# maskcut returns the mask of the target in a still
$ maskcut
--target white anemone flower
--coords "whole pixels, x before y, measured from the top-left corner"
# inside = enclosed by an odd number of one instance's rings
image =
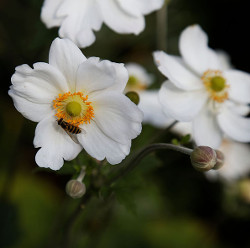
[[[225,158],[224,164],[220,169],[216,170],[211,170],[204,173],[208,178],[212,180],[219,179],[227,183],[231,183],[241,178],[245,178],[250,172],[250,147],[248,144],[244,144],[237,142],[225,137],[222,142],[218,149],[222,152]],[[171,129],[176,133],[181,135],[192,134],[192,127],[191,122],[179,122]]]
[[[143,121],[144,123],[148,123],[158,128],[164,128],[170,124],[174,121],[172,118],[169,118],[163,113],[161,105],[159,101],[159,97],[158,90],[153,89],[149,90],[147,88],[152,85],[154,79],[153,75],[149,74],[144,67],[136,63],[129,63],[125,65],[128,71],[129,75],[129,79],[126,87],[125,92],[131,91],[135,91],[139,96],[140,100],[138,105],[139,109],[143,111],[144,116]]]
[[[123,34],[135,34],[137,35],[145,29],[145,20],[143,16],[161,8],[164,4],[164,0],[45,0],[41,12],[41,18],[48,28],[55,27],[60,27],[59,32],[59,36],[71,39],[73,41],[80,47],[86,47],[91,45],[95,40],[95,36],[94,31],[99,31],[103,23],[104,23],[115,32]]]
[[[55,170],[60,169],[65,160],[73,160],[83,148],[90,155],[98,160],[103,160],[105,157],[109,163],[114,164],[120,163],[129,153],[132,139],[139,135],[141,131],[141,123],[143,115],[136,105],[129,100],[123,93],[125,87],[128,79],[128,73],[123,64],[114,63],[106,60],[102,61],[95,57],[87,58],[82,54],[80,50],[73,42],[68,39],[61,39],[57,38],[52,43],[49,54],[49,64],[40,62],[33,65],[34,69],[25,64],[17,67],[15,73],[12,77],[12,86],[10,87],[9,94],[13,99],[16,109],[27,118],[38,123],[35,131],[34,146],[39,149],[35,158],[37,164],[42,167],[48,167]],[[69,130],[83,130],[77,134]],[[59,120],[63,121],[65,125],[59,125]],[[74,141],[68,134],[76,138]]]
[[[250,101],[250,74],[238,70],[225,68],[224,64],[215,51],[208,47],[208,37],[198,25],[194,25],[187,28],[182,32],[179,43],[180,51],[182,58],[169,55],[161,51],[155,52],[154,57],[159,69],[170,81],[165,82],[160,89],[160,101],[166,114],[177,120],[186,122],[192,121],[193,130],[192,132],[195,140],[198,145],[206,145],[217,149],[221,143],[224,134],[235,141],[242,142],[250,142],[250,119],[243,117],[249,109],[247,105]]]

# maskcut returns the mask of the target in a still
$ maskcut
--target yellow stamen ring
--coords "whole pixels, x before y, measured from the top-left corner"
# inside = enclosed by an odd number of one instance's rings
[[[92,106],[91,107],[91,102],[88,102],[88,95],[84,96],[82,92],[78,92],[74,93],[66,92],[68,93],[60,94],[53,102],[53,106],[56,111],[56,112],[55,116],[59,119],[63,118],[64,121],[68,123],[78,127],[80,125],[84,123],[86,124],[91,122],[90,121],[94,118],[94,110]]]
[[[226,84],[226,81],[222,74],[222,72],[218,70],[208,70],[203,74],[202,78],[201,78],[206,88],[206,89],[209,93],[211,99],[219,103],[221,103],[228,99],[228,91],[229,85]]]

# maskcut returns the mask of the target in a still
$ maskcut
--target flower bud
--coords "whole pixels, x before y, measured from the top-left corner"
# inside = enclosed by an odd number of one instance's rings
[[[217,157],[217,161],[215,165],[212,169],[214,170],[218,170],[219,169],[223,166],[225,158],[223,153],[221,151],[217,150],[215,150]]]
[[[126,93],[126,95],[131,101],[137,105],[139,104],[140,99],[138,93],[137,93],[133,91],[130,91]]]
[[[66,193],[71,197],[74,199],[80,198],[84,195],[86,191],[86,187],[85,187],[84,183],[81,182],[77,180],[71,180],[67,183],[66,188]]]
[[[194,168],[197,170],[202,172],[207,171],[211,169],[215,166],[217,160],[217,156],[215,150],[207,146],[197,146],[193,151],[190,156],[191,162]]]

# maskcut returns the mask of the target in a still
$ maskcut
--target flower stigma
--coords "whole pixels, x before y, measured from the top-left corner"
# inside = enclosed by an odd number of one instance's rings
[[[229,85],[226,84],[226,80],[223,76],[221,71],[217,70],[208,70],[203,74],[202,78],[201,78],[210,96],[210,98],[216,102],[221,103],[228,99],[228,91]]]
[[[61,94],[54,100],[53,101],[53,107],[56,111],[56,112],[55,116],[59,119],[58,120],[62,118],[64,121],[68,123],[78,127],[80,125],[84,123],[87,124],[93,119],[94,115],[94,110],[91,104],[91,102],[88,102],[88,95],[84,96],[82,92],[77,92],[73,93],[67,92],[68,93]]]
[[[129,91],[144,90],[146,87],[146,85],[141,82],[138,78],[132,75],[130,75],[128,80],[126,88],[128,92]]]
[[[70,102],[66,105],[66,112],[70,115],[74,117],[79,115],[81,111],[81,106],[78,102],[74,101]]]

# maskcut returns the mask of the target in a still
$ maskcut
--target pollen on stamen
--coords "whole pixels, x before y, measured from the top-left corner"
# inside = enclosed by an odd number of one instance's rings
[[[63,118],[64,121],[77,127],[82,124],[87,124],[91,122],[91,121],[94,117],[94,110],[91,104],[92,103],[88,101],[88,95],[84,96],[82,92],[78,92],[72,93],[68,92],[63,94],[59,94],[57,98],[53,101],[53,107],[56,111],[55,117],[56,115],[57,119],[59,119]],[[72,111],[72,105],[74,107],[74,103],[76,107],[77,105],[77,110],[73,111],[74,109]],[[71,106],[69,109],[69,105]]]
[[[218,70],[208,70],[203,74],[202,78],[201,78],[203,82],[205,87],[209,94],[211,99],[219,103],[222,103],[229,98],[228,90],[229,86],[226,82],[225,78],[223,76],[222,72]]]

